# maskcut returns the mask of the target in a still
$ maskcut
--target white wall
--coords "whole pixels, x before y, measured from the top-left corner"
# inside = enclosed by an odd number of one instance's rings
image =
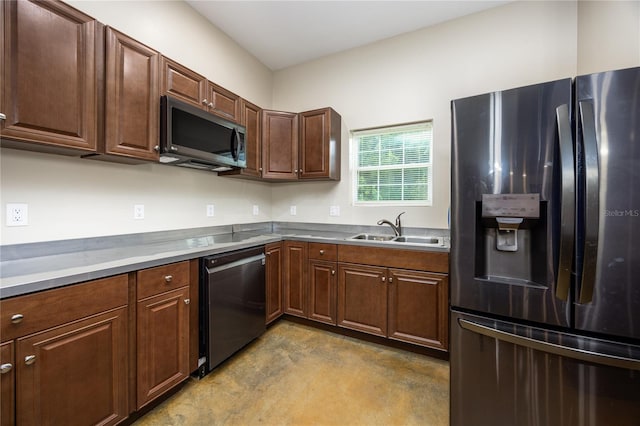
[[[628,68],[640,65],[640,1],[588,1],[580,0],[578,4],[578,74],[581,75],[608,70]]]
[[[304,192],[296,190],[297,184],[277,185],[273,187],[273,220],[336,222],[372,225],[380,218],[392,218],[401,211],[407,211],[402,220],[406,226],[447,227],[447,211],[450,201],[450,101],[456,98],[572,76],[576,73],[576,55],[577,14],[575,2],[517,2],[436,26],[276,72],[274,79],[274,107],[282,110],[301,111],[330,105],[342,115],[344,124],[342,158],[347,160],[349,147],[348,130],[430,119],[434,122],[434,199],[432,207],[353,207],[349,161],[343,161],[341,183],[306,185]],[[327,219],[329,205],[341,205],[341,217]],[[289,216],[289,205],[297,205],[298,217]]]

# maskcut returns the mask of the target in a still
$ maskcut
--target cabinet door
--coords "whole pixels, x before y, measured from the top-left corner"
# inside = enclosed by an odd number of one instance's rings
[[[0,99],[0,112],[6,114],[6,120],[0,120],[0,132],[4,138],[37,143],[46,151],[54,151],[62,146],[60,153],[79,154],[96,151],[98,134],[97,57],[104,52],[97,42],[97,21],[60,2],[4,1],[0,6],[3,17],[2,41],[4,50]],[[3,141],[3,147],[12,145]]]
[[[282,276],[282,243],[269,244],[265,247],[266,257],[265,274],[266,272],[266,323],[268,324],[280,317],[283,313],[283,299]]]
[[[337,279],[336,273],[337,263],[314,260],[309,260],[309,300],[308,317],[314,320],[334,325],[337,323],[336,311]]]
[[[387,285],[386,268],[351,264],[339,264],[338,291],[338,325],[344,327],[386,337],[387,333],[387,298],[388,290]]]
[[[297,114],[285,112],[263,110],[262,117],[262,176],[266,179],[273,179],[296,180],[298,176],[298,121]]]
[[[127,308],[123,307],[71,323],[17,340],[16,357],[17,361],[17,423],[25,425],[65,425],[114,424],[123,420],[128,415],[127,404],[128,355],[127,342]]]
[[[307,254],[307,243],[296,241],[286,241],[283,243],[284,257],[284,274],[283,278],[284,286],[284,313],[307,318],[307,310],[306,305],[307,291],[305,283],[305,269]]]
[[[15,391],[14,387],[15,381],[15,365],[13,341],[9,341],[0,345],[0,419],[2,426],[13,426],[15,423]]]
[[[103,153],[138,159],[158,160],[159,155],[155,148],[159,141],[159,95],[158,82],[159,54],[155,51],[111,28],[106,28],[106,79],[105,102],[105,145],[102,149]]]
[[[389,274],[389,327],[388,334],[390,338],[407,342],[446,350],[448,346],[448,275],[392,269]]]
[[[341,123],[340,116],[330,108],[299,113],[300,127],[300,179],[333,180],[340,180],[340,157]]]
[[[142,407],[177,384],[188,378],[189,374],[189,365],[188,361],[189,351],[188,338],[189,334],[189,290],[187,286],[179,289],[139,301],[137,305],[137,401],[138,409]]]
[[[162,55],[161,60],[161,90],[162,94],[170,95],[194,106],[205,109],[207,108],[208,101],[206,97],[207,82],[206,78],[202,76],[174,61]]]
[[[209,81],[207,90],[208,98],[208,111],[221,117],[234,122],[239,123],[241,118],[240,101],[240,97],[237,95]]]

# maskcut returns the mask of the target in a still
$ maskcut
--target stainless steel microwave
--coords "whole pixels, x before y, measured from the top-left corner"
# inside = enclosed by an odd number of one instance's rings
[[[212,171],[224,171],[237,167],[242,168],[246,167],[245,136],[245,127],[216,116],[199,108],[165,95],[161,98],[161,116],[160,143],[159,150],[161,163]]]

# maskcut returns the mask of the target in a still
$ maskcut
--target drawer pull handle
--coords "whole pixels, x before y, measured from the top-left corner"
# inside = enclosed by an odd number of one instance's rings
[[[320,255],[324,255],[324,250],[321,250],[319,251]]]
[[[24,318],[25,317],[21,314],[15,314],[11,317],[11,321],[13,324],[17,324],[21,322]]]
[[[170,283],[171,282],[173,278],[172,275],[168,275],[164,277],[165,281],[168,283]]]
[[[11,371],[13,367],[14,366],[10,363],[5,363],[0,365],[0,374],[5,374]]]
[[[184,299],[184,303],[187,305],[189,305],[190,301],[190,299]]]
[[[382,282],[386,282],[386,277],[382,276],[384,277],[381,278]]]
[[[36,360],[36,356],[34,355],[29,355],[24,358],[26,366],[27,365],[31,365],[34,364]]]

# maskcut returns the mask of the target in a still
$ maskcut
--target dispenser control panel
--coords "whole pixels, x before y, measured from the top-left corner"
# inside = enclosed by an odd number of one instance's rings
[[[512,217],[536,219],[540,217],[540,194],[482,194],[482,217],[488,218],[493,217]]]

